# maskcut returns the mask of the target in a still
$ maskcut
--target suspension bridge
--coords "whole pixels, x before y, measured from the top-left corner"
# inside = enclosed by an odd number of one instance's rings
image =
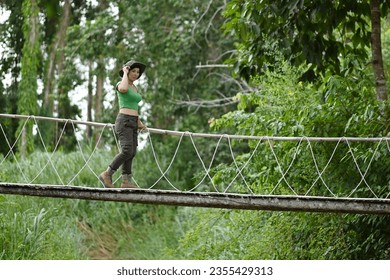
[[[6,144],[8,152],[0,158],[0,194],[108,201],[199,207],[258,210],[352,213],[375,214],[390,214],[390,182],[381,187],[370,181],[370,172],[374,163],[386,162],[390,154],[390,138],[386,137],[371,138],[351,137],[276,137],[197,133],[149,128],[139,135],[150,152],[149,157],[141,160],[154,161],[156,177],[155,182],[144,182],[141,174],[135,174],[134,179],[139,188],[129,189],[105,189],[98,179],[98,175],[107,165],[98,156],[104,150],[119,150],[113,124],[82,121],[47,117],[6,114],[0,114],[0,135]],[[187,159],[190,163],[197,161],[200,170],[190,170],[196,175],[197,181],[188,186],[182,186],[179,181],[175,183],[174,166],[180,152],[193,155]],[[76,170],[70,175],[70,166],[63,166],[60,159],[55,158],[60,152],[66,128],[71,128],[76,140],[77,151]],[[23,158],[15,152],[17,146],[22,144],[24,133],[32,133],[39,148],[45,156],[44,162],[35,162],[34,153]],[[160,161],[156,143],[161,142],[161,137],[176,137],[177,143],[169,162]],[[84,136],[80,136],[81,132],[78,126],[101,128],[93,148],[86,149]],[[58,134],[54,145],[49,149],[42,132],[45,123],[52,123],[58,126]],[[340,185],[334,186],[333,170],[335,166],[348,170],[352,179],[347,186]],[[17,136],[8,135],[10,120],[22,122],[22,129]],[[354,144],[366,145],[370,156],[362,159]],[[210,146],[207,154],[197,145],[195,139],[207,139],[206,144]],[[265,177],[271,168],[281,176],[269,183]],[[256,160],[259,156],[267,158],[271,166],[256,166]],[[233,141],[247,143],[245,154],[241,149],[235,152]],[[300,168],[303,160],[312,165],[310,174],[300,174],[305,171]],[[332,152],[325,156],[319,154],[324,144],[332,145]],[[290,150],[282,149],[283,153],[278,151],[279,143],[291,143]],[[87,176],[96,178],[96,185],[85,184],[83,180]],[[37,168],[34,174],[27,170],[26,165],[33,165]],[[229,172],[216,171],[222,162]],[[32,131],[25,131],[28,123],[33,125]],[[105,141],[106,138],[114,139],[112,143]],[[139,154],[134,161],[136,166]],[[53,176],[47,177],[48,172]]]

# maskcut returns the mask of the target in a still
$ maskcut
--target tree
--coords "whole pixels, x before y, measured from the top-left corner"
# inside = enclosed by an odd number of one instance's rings
[[[372,25],[371,41],[372,61],[375,78],[376,86],[377,97],[378,101],[385,102],[388,98],[388,94],[386,86],[386,79],[384,69],[382,52],[381,29],[381,23],[380,0],[371,0],[371,6],[370,4],[371,12],[371,27]]]
[[[23,28],[24,34],[24,44],[22,52],[21,69],[21,80],[19,88],[18,113],[25,115],[33,115],[38,112],[37,95],[37,83],[38,69],[40,58],[40,54],[39,50],[40,44],[40,31],[38,14],[39,14],[38,0],[34,0],[30,1],[24,0],[22,9],[24,18]],[[22,132],[22,137],[19,145],[22,156],[32,150],[33,142],[32,126],[33,126],[32,122],[27,122],[25,127],[22,120],[19,125],[18,133]]]
[[[233,47],[231,37],[221,34],[220,29],[224,21],[221,13],[226,5],[222,0],[207,1],[181,1],[167,0],[161,1],[145,0],[129,7],[122,13],[135,15],[132,20],[134,27],[132,36],[128,38],[136,48],[130,52],[148,64],[147,74],[147,91],[145,99],[151,106],[149,120],[155,127],[190,130],[194,129],[201,131],[208,130],[208,119],[217,116],[233,107],[210,108],[192,107],[193,110],[185,104],[178,105],[179,101],[188,100],[205,100],[214,99],[221,93],[226,96],[232,96],[236,88],[232,82],[227,82],[220,77],[229,72],[229,69],[215,69],[211,68],[197,69],[197,65],[210,63],[221,63],[227,54]],[[161,28],[156,28],[157,24]]]
[[[57,26],[57,29],[51,43],[48,48],[49,50],[49,55],[46,64],[47,64],[44,83],[45,85],[43,95],[43,104],[42,108],[45,110],[44,115],[53,116],[53,113],[59,113],[54,111],[54,103],[55,97],[56,87],[56,83],[55,79],[61,74],[63,66],[64,56],[63,52],[59,50],[61,50],[65,47],[66,41],[66,35],[67,29],[70,23],[71,15],[71,4],[69,0],[65,0],[62,9],[61,16],[58,21],[54,22],[52,20],[48,21],[55,26]]]
[[[373,67],[377,84],[377,100],[382,101],[387,100],[382,60],[380,33],[380,11],[386,15],[390,6],[390,2],[374,0],[370,1],[366,0],[362,1],[349,0],[341,1],[286,0],[276,3],[272,0],[258,1],[249,1],[235,0],[230,2],[225,12],[228,21],[225,26],[225,31],[234,34],[239,41],[239,47],[236,53],[236,71],[247,78],[261,72],[264,67],[271,67],[274,62],[272,50],[277,49],[283,54],[285,58],[297,65],[306,62],[314,66],[306,74],[306,79],[312,79],[319,74],[329,70],[336,74],[340,74],[341,60],[348,56],[354,56],[360,60],[367,60],[368,56],[367,48],[372,48]],[[370,29],[370,17],[372,32]]]
[[[44,87],[42,95],[42,105],[40,109],[40,115],[52,117],[60,115],[58,113],[64,109],[59,107],[63,104],[59,101],[64,99],[59,95],[60,93],[58,79],[62,74],[64,67],[64,54],[63,50],[66,44],[66,33],[71,21],[71,4],[69,0],[65,0],[62,6],[59,1],[43,2],[41,10],[45,11],[45,23],[42,25],[45,29],[45,39],[47,42],[45,45],[48,55],[42,62],[44,66],[42,70],[42,74]],[[55,147],[59,135],[61,134],[57,125],[52,122],[43,122],[41,125],[41,134],[48,147]]]
[[[2,51],[1,58],[0,75],[2,79],[2,86],[3,84],[2,92],[4,100],[1,104],[4,106],[2,111],[8,113],[17,113],[18,95],[18,88],[20,72],[20,63],[22,50],[24,41],[23,36],[23,32],[22,1],[17,1],[9,0],[9,1],[0,1],[0,7],[7,11],[12,10],[7,21],[0,25],[0,37],[3,50]],[[2,120],[2,124],[7,124],[3,126],[9,141],[13,143],[16,136],[15,136],[18,125],[17,120],[8,120]],[[3,139],[0,139],[1,152],[6,153],[9,151],[7,142]],[[5,79],[5,75],[8,75],[11,84],[7,87],[4,83]]]
[[[2,61],[0,70],[2,76],[6,73],[11,74],[11,79],[13,85],[17,83],[20,72],[20,64],[21,56],[19,55],[22,51],[23,46],[24,42],[23,35],[23,26],[22,5],[22,1],[17,1],[11,0],[5,1],[5,0],[0,2],[0,7],[7,11],[12,11],[9,16],[8,20],[0,26],[0,34],[2,43],[2,47],[6,49],[2,54]]]
[[[64,50],[66,54],[66,66],[64,74],[59,78],[64,80],[64,86],[69,86],[69,82],[73,79],[73,87],[77,84],[87,83],[87,91],[85,97],[87,104],[87,121],[111,122],[114,117],[112,112],[106,113],[107,108],[104,107],[105,90],[105,86],[110,75],[112,67],[109,62],[115,59],[114,43],[116,40],[117,23],[114,15],[110,12],[108,2],[106,1],[100,1],[98,6],[94,6],[89,3],[83,8],[88,12],[85,12],[85,21],[81,23],[75,22],[69,28],[67,36],[68,44]],[[87,129],[87,140],[96,141],[100,134],[99,129],[97,129],[91,127]],[[66,92],[70,91],[69,87]]]

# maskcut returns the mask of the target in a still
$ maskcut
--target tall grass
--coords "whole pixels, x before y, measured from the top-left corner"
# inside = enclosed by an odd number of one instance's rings
[[[77,249],[80,245],[82,237],[75,234],[77,230],[68,220],[64,220],[60,208],[56,208],[49,200],[25,197],[7,196],[0,196],[0,259],[80,259],[84,258],[81,252]]]
[[[0,181],[8,182],[23,183],[54,184],[68,184],[82,186],[97,186],[98,183],[97,176],[108,164],[108,160],[113,157],[112,151],[102,150],[98,152],[93,152],[90,148],[86,146],[82,153],[78,151],[69,153],[57,152],[53,154],[40,151],[37,151],[22,159],[18,158],[10,157],[1,164]]]
[[[177,226],[176,215],[176,208],[169,206],[157,206],[110,202],[4,195],[0,195],[0,259],[153,259],[165,259],[178,258],[175,249],[184,230]],[[28,158],[21,160],[16,160],[10,157],[3,162],[0,168],[0,181],[9,182],[21,182],[28,183],[35,178],[32,183],[51,184],[67,184],[70,180],[72,185],[101,187],[96,175],[105,169],[115,152],[103,149],[93,155],[89,162],[89,167],[85,166],[83,157],[88,158],[92,152],[87,148],[84,155],[79,152],[49,154],[42,152],[34,152]],[[147,164],[136,167],[141,177],[143,170],[148,170]],[[41,169],[46,166],[45,171],[41,173]]]

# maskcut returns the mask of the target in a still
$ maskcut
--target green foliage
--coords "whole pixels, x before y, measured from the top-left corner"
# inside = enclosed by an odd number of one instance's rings
[[[236,64],[236,72],[247,78],[260,72],[264,65],[273,65],[275,61],[270,50],[278,50],[282,52],[284,57],[296,65],[307,63],[312,64],[313,70],[320,74],[329,69],[336,74],[340,73],[340,59],[352,54],[362,60],[366,60],[369,54],[367,50],[370,45],[370,6],[369,1],[334,1],[330,2],[326,0],[316,1],[307,0],[301,1],[289,0],[276,3],[272,0],[262,1],[248,1],[237,0],[229,2],[224,13],[227,21],[224,27],[226,33],[235,35],[238,41],[237,55],[233,60]],[[389,5],[388,1],[383,1],[381,5],[383,15],[387,14]]]
[[[234,129],[236,134],[282,136],[335,136],[377,137],[386,136],[387,126],[375,97],[370,71],[354,57],[349,57],[343,61],[341,75],[325,75],[320,86],[300,81],[304,68],[297,69],[284,62],[274,65],[272,70],[266,69],[263,75],[252,78],[256,90],[249,94],[237,94],[239,103],[236,111],[230,112],[213,122],[214,129],[229,128]],[[185,247],[195,243],[193,251],[195,258],[259,259],[345,259],[388,258],[388,250],[378,250],[388,247],[389,241],[386,237],[389,228],[387,218],[372,217],[361,215],[334,215],[279,213],[268,214],[256,213],[229,214],[227,220],[225,211],[216,218],[212,211],[200,213],[193,231],[187,233],[181,244]],[[251,163],[247,165],[243,173],[246,181],[255,193],[293,194],[292,189],[285,183],[286,179],[297,194],[323,195],[330,196],[329,189],[336,195],[347,195],[360,186],[354,195],[373,196],[373,194],[386,196],[389,192],[390,168],[388,144],[384,143],[353,143],[337,145],[329,143],[320,143],[262,142],[248,141],[250,151],[245,155],[236,156],[236,160],[241,167],[256,150]],[[225,164],[216,169],[213,179],[225,185],[231,181],[236,172],[233,164],[229,165]],[[327,187],[320,182],[315,164],[323,171],[322,178],[327,183]],[[220,235],[213,232],[214,228],[223,228]],[[208,232],[207,237],[198,238],[200,232]],[[374,232],[383,238],[377,239],[373,238]],[[359,170],[366,176],[363,183]],[[215,221],[215,225],[210,223],[200,221]],[[245,223],[245,218],[254,223]],[[235,225],[239,225],[239,229],[235,230]]]
[[[390,228],[389,224],[390,220],[388,215],[381,216],[379,215],[374,215],[370,216],[356,216],[351,219],[351,226],[350,228],[358,233],[352,241],[355,246],[353,250],[351,245],[351,259],[360,259],[362,258],[375,260],[376,259],[384,259],[388,260],[390,257],[390,240],[389,236]]]
[[[220,119],[215,121],[212,125],[217,129],[224,127],[236,127],[239,134],[251,135],[296,136],[301,136],[307,133],[304,126],[305,122],[310,116],[309,114],[312,109],[313,104],[319,103],[318,96],[315,88],[309,83],[303,83],[299,81],[299,76],[305,69],[294,70],[288,63],[283,62],[279,69],[274,71],[267,70],[264,75],[255,77],[252,82],[256,88],[255,92],[248,94],[243,94],[239,93],[236,97],[239,101],[237,111],[233,111],[226,114]]]
[[[11,79],[16,81],[20,74],[20,64],[21,56],[16,54],[21,54],[24,43],[23,34],[23,24],[22,7],[23,1],[5,0],[0,2],[0,7],[6,10],[12,10],[7,21],[0,25],[0,35],[2,39],[2,46],[4,49],[0,71],[2,78],[5,73],[10,73]],[[9,87],[15,87],[15,83]]]
[[[253,83],[256,87],[256,91],[249,94],[238,94],[237,98],[239,101],[238,110],[226,114],[212,124],[215,129],[230,127],[235,129],[235,134],[263,136],[311,136],[310,123],[317,109],[317,104],[321,102],[318,96],[318,92],[312,84],[300,82],[299,78],[304,68],[296,70],[284,61],[276,71],[266,71],[265,75],[254,78]],[[258,146],[255,154],[250,164],[246,166],[244,173],[248,183],[256,193],[270,192],[277,183],[281,176],[279,164],[286,170],[297,152],[301,161],[296,164],[299,168],[307,159],[309,163],[311,156],[309,147],[305,143],[283,142],[270,143],[263,141],[259,145],[258,141],[249,141],[248,145],[250,149],[246,154],[242,154],[237,159],[240,165],[245,164],[254,150]],[[304,184],[302,170],[298,169],[295,174],[291,169],[288,175],[302,184],[302,189],[308,189],[309,181]],[[234,168],[229,176],[226,172],[229,168],[224,166],[221,175],[216,174],[215,179],[224,178],[225,183],[232,179],[236,172]],[[283,182],[281,189],[286,187]]]
[[[96,61],[98,57],[102,57],[111,55],[114,42],[116,36],[112,36],[112,32],[115,27],[115,20],[112,15],[105,13],[101,13],[92,19],[88,19],[83,26],[75,25],[69,28],[67,36],[70,42],[67,46],[67,60],[72,61],[74,60],[75,56],[79,56],[84,60]]]
[[[180,242],[180,248],[185,254],[184,258],[193,259],[236,259],[247,260],[270,259],[344,259],[349,257],[348,251],[353,248],[352,244],[356,234],[345,223],[349,216],[327,214],[276,212],[216,210],[195,210],[190,220],[193,225]]]
[[[38,16],[39,10],[36,1],[23,1],[23,6],[22,8],[24,20],[23,25],[24,41],[21,73],[22,79],[18,91],[20,96],[18,102],[18,113],[25,115],[32,115],[36,114],[38,105],[37,104],[37,81],[39,61],[39,55],[40,38],[39,34],[40,30],[38,22],[39,21]],[[20,148],[28,152],[31,152],[33,148],[32,137],[32,126],[29,122],[24,128],[26,131],[24,134],[22,144]],[[20,122],[17,134],[23,129],[24,123]]]
[[[35,260],[39,259],[43,260],[48,259],[78,259],[83,257],[77,250],[81,241],[77,235],[75,235],[76,229],[70,220],[60,219],[65,215],[60,208],[54,203],[46,204],[50,200],[42,199],[40,201],[32,199],[19,197],[6,196],[0,196],[0,207],[1,211],[0,218],[0,224],[1,228],[0,237],[0,259],[14,259]]]
[[[135,44],[135,53],[130,52],[126,55],[134,55],[149,65],[146,74],[147,80],[147,88],[145,96],[145,100],[150,106],[148,121],[155,127],[178,130],[199,131],[208,131],[208,119],[220,115],[223,108],[215,108],[191,107],[178,105],[179,101],[206,100],[214,100],[219,92],[230,97],[234,91],[232,84],[224,81],[223,76],[229,71],[217,71],[213,69],[196,70],[196,64],[219,63],[221,60],[220,55],[231,49],[232,45],[231,37],[223,36],[219,29],[224,20],[218,12],[223,8],[223,1],[185,1],[167,0],[161,1],[145,0],[128,7],[122,13],[134,15],[130,22],[142,31],[142,44]],[[155,28],[155,24],[149,24],[157,19],[157,24],[162,28]],[[127,40],[136,40],[138,33],[134,32],[133,38]]]
[[[101,164],[113,157],[113,152],[103,151],[100,153],[92,153],[93,149],[87,146],[83,146],[81,152],[80,150],[68,153],[64,153],[60,151],[53,153],[48,153],[37,150],[27,157],[22,160],[17,157],[17,163],[10,160],[3,163],[0,175],[0,180],[4,182],[20,182],[44,184],[50,183],[53,184],[68,184],[82,186],[95,186],[99,184],[97,178],[93,177],[90,169],[95,170],[99,170],[105,165]],[[15,168],[20,172],[14,173]],[[88,164],[85,164],[85,160],[88,160]]]
[[[178,241],[174,237],[180,233],[180,229],[176,226],[175,217],[176,210],[172,207],[130,204],[124,203],[102,202],[81,201],[74,205],[78,220],[81,232],[85,237],[85,245],[87,249],[88,258],[93,259],[165,259],[176,258],[171,256]]]
[[[197,186],[197,191],[215,191],[207,175],[204,170],[217,165],[220,163],[231,162],[231,157],[228,153],[227,142],[220,142],[219,139],[214,140],[210,139],[185,136],[181,137],[168,137],[164,135],[151,134],[151,138],[144,149],[138,152],[134,162],[134,173],[140,186],[151,187],[158,189],[168,189],[172,190],[172,185],[179,190],[190,190]]]
[[[387,127],[375,98],[374,89],[369,72],[355,60],[345,60],[342,75],[325,75],[322,84],[318,90],[315,85],[303,82],[299,80],[305,68],[295,69],[283,61],[279,66],[275,65],[273,71],[267,70],[264,75],[253,78],[253,83],[257,90],[249,94],[238,94],[239,103],[236,111],[229,112],[212,124],[217,129],[229,127],[234,128],[237,134],[264,136],[335,136],[378,137],[386,135]],[[373,156],[376,146],[372,144],[337,145],[329,143],[316,144],[312,147],[309,143],[278,142],[271,144],[264,141],[260,145],[253,159],[254,164],[247,167],[246,174],[253,187],[269,189],[276,185],[281,177],[280,165],[283,170],[289,170],[287,178],[299,183],[303,191],[308,189],[316,178],[317,172],[314,167],[312,149],[315,153],[315,158],[321,169],[325,167],[329,159],[333,158],[324,174],[325,179],[334,180],[344,178],[343,183],[350,186],[343,191],[351,191],[353,187],[357,185],[361,177],[357,171],[354,159],[347,154],[351,148],[357,157],[357,161],[362,171],[370,167],[368,174],[387,174],[388,165],[382,163],[386,161],[388,152],[385,143],[380,144],[371,167],[368,164]],[[386,179],[372,178],[375,186],[376,182],[383,187]],[[223,176],[216,175],[216,179],[220,177],[230,180],[232,176],[226,176],[227,167],[223,172]],[[247,144],[253,151],[258,143],[254,141]],[[334,149],[338,152],[332,157]],[[339,181],[333,185],[341,185]]]

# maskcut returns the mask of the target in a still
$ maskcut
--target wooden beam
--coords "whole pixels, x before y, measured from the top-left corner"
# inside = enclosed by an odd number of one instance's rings
[[[299,196],[267,195],[254,195],[240,194],[187,192],[146,189],[111,189],[71,186],[30,184],[4,183],[0,183],[0,193],[7,194],[63,198],[122,202],[182,206],[235,209],[256,210],[281,211],[322,212],[345,213],[376,214],[390,214],[390,199],[341,198],[325,197]]]

